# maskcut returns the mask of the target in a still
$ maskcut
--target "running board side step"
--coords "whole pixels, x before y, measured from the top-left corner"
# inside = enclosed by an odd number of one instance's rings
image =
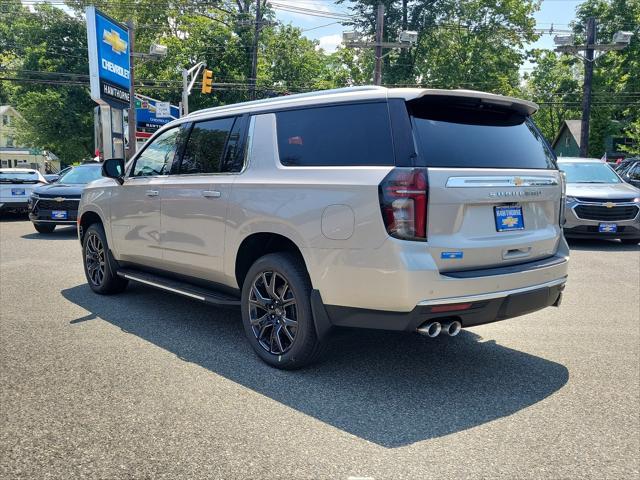
[[[118,269],[117,275],[128,280],[140,283],[159,289],[167,291],[198,300],[207,303],[220,306],[240,306],[240,301],[238,298],[225,293],[200,287],[192,284],[154,274],[128,269]]]

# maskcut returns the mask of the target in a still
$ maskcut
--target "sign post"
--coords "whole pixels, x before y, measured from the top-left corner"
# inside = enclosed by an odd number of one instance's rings
[[[93,6],[87,6],[86,11],[88,48],[91,98],[99,104],[101,109],[110,111],[99,117],[103,120],[100,132],[102,141],[103,149],[104,158],[124,157],[124,137],[123,110],[128,109],[132,101],[131,88],[132,83],[130,37],[128,28],[98,10]]]

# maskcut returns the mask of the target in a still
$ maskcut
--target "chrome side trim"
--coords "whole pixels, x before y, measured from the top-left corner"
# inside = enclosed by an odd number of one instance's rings
[[[161,289],[175,293],[192,298],[202,301],[205,301],[205,297],[195,294],[163,285],[161,284],[142,279],[129,274],[121,274],[125,278],[131,280]]]
[[[465,177],[449,177],[446,184],[446,188],[464,188],[493,187],[520,187],[543,186],[556,186],[559,184],[557,179],[551,177],[541,176],[467,176]]]
[[[523,293],[543,288],[552,287],[566,283],[567,276],[541,284],[515,289],[476,295],[442,298],[441,299],[425,300],[418,303],[419,306],[431,306],[445,304],[465,303],[488,300],[505,297],[514,294]]]

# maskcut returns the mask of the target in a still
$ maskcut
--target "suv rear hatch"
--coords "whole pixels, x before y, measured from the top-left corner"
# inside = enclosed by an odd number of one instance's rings
[[[556,252],[561,234],[560,221],[563,187],[563,181],[550,148],[529,117],[536,107],[526,102],[510,102],[508,98],[482,94],[466,96],[454,91],[454,95],[426,95],[406,102],[417,149],[416,166],[428,168],[428,204],[426,226],[427,246],[441,272],[489,268],[532,261],[551,256]]]

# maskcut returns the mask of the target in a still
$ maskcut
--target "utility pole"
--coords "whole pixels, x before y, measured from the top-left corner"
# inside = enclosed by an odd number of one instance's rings
[[[387,42],[383,41],[385,5],[380,1],[377,7],[376,34],[374,42],[364,41],[360,38],[359,34],[355,32],[343,32],[343,44],[348,48],[375,48],[375,56],[374,85],[382,85],[382,61],[390,52],[383,54],[383,49],[405,49],[413,47],[417,44],[418,36],[418,32],[404,30],[399,33],[398,42]]]
[[[256,9],[255,26],[252,53],[251,78],[250,79],[250,93],[251,99],[255,99],[255,95],[257,74],[258,50],[259,40],[259,35],[260,33],[262,20],[261,15],[261,4],[262,0],[256,0]]]
[[[130,44],[129,48],[130,56],[129,63],[130,61],[130,88],[129,86],[130,102],[128,112],[128,138],[127,159],[131,159],[136,151],[136,112],[135,103],[134,80],[134,24],[132,20],[128,20],[127,25],[129,32],[129,40]]]
[[[381,85],[382,81],[382,46],[384,26],[384,17],[385,9],[384,5],[381,1],[378,3],[377,12],[375,45],[375,60],[374,83],[376,85]]]
[[[585,54],[585,68],[583,94],[580,145],[580,157],[588,157],[588,149],[590,122],[591,99],[592,87],[594,55],[594,46],[596,42],[596,19],[590,16],[587,21],[587,42]]]
[[[584,157],[588,156],[591,101],[593,73],[594,62],[605,52],[625,49],[629,44],[633,33],[625,31],[619,31],[614,34],[612,43],[606,44],[596,44],[596,19],[590,16],[587,21],[586,30],[586,45],[575,45],[573,35],[557,35],[554,39],[557,52],[569,54],[581,59],[585,64],[585,68],[583,92],[580,147],[580,155]],[[603,52],[596,56],[596,52]],[[585,52],[583,56],[580,52]]]

